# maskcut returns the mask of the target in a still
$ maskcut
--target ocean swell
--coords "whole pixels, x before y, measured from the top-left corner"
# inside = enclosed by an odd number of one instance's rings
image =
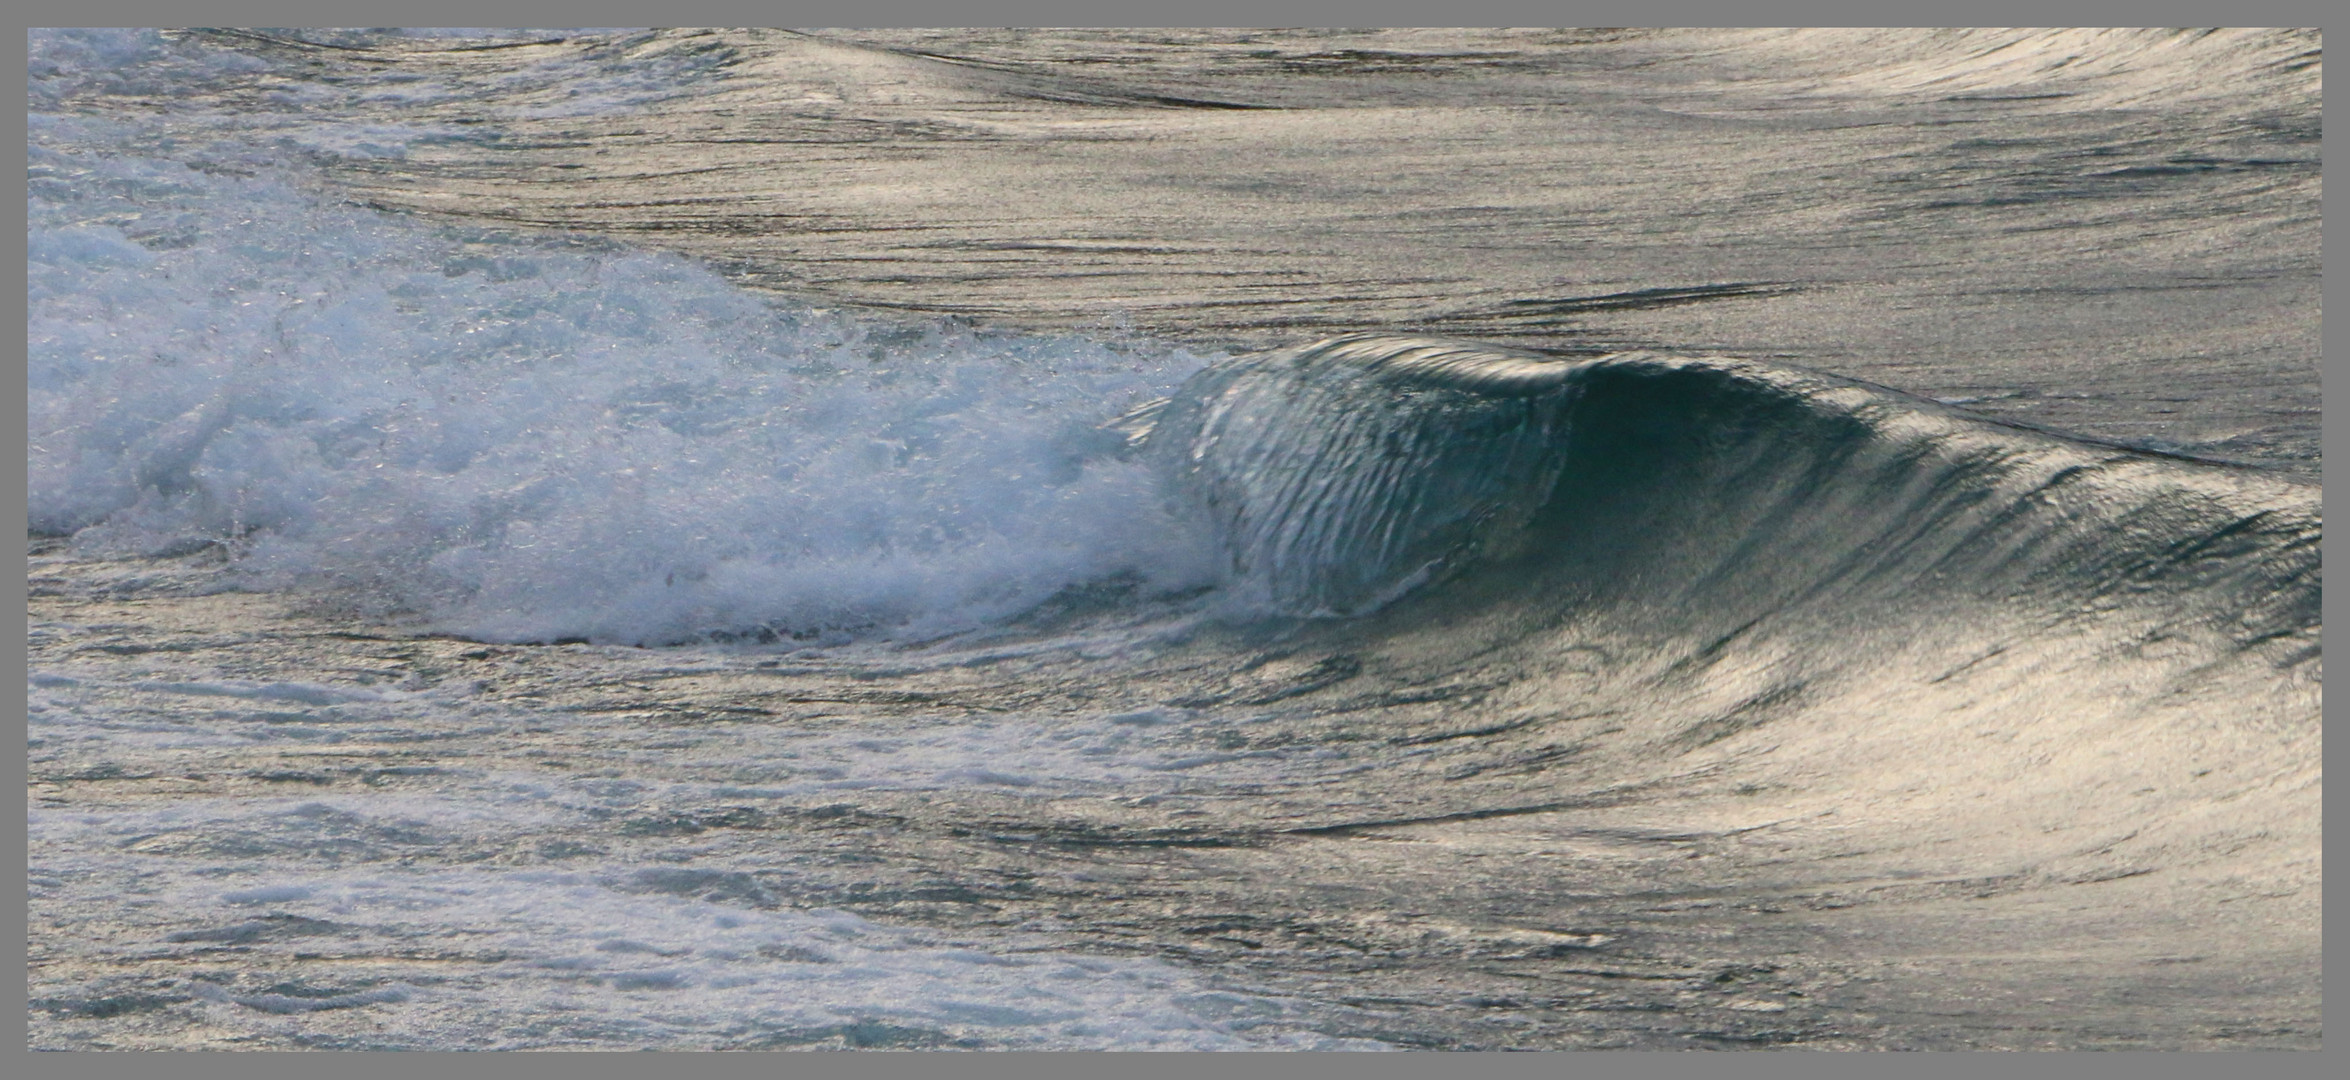
[[[1990,606],[2010,620],[2062,620],[2086,612],[2127,611],[2178,632],[2212,633],[2239,647],[2288,642],[2280,656],[2314,656],[2319,619],[2319,488],[2276,474],[2085,441],[1985,420],[1878,386],[1745,360],[1632,353],[1572,361],[1464,342],[1358,335],[1226,362],[1196,375],[1152,418],[1140,441],[1184,509],[1215,523],[1233,576],[1283,615],[1361,614],[1418,583],[1480,566],[1525,583],[1527,592],[1658,614],[1692,637],[1746,632],[1795,618],[1819,626]]]

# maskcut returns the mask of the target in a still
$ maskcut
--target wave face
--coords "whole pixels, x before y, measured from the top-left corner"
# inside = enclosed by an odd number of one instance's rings
[[[2049,612],[2125,604],[2219,625],[2241,646],[2293,637],[2314,650],[2319,596],[2319,489],[2261,473],[2106,447],[1963,416],[1931,402],[1833,377],[1734,359],[1627,354],[1571,362],[1466,342],[1358,335],[1218,364],[1191,378],[1144,437],[1148,455],[1187,505],[1216,523],[1236,573],[1288,614],[1359,613],[1436,574],[1513,559],[1570,575],[1591,596],[1685,613],[1694,622],[1740,623],[1802,607],[1819,619],[1872,605],[1917,608],[1950,597]]]
[[[1148,436],[1160,459],[1194,471],[1186,507],[1239,539],[1234,560],[1295,614],[1318,614],[1328,596],[1373,597],[1390,582],[1427,583],[1353,619],[1315,619],[1221,644],[1248,659],[1177,669],[1188,703],[1261,725],[1246,746],[1343,745],[1370,777],[1351,789],[1335,768],[1289,806],[1227,813],[1487,839],[1496,858],[1545,834],[1538,825],[1466,824],[1553,813],[1583,828],[1774,836],[1733,854],[1697,901],[1775,913],[1838,880],[1855,896],[1918,887],[2082,910],[2081,957],[2130,939],[2159,950],[2186,925],[2227,926],[2229,963],[2310,974],[2322,856],[2322,489],[2273,472],[2149,453],[1993,422],[1878,386],[1746,359],[1631,353],[1568,362],[1460,342],[1358,337],[1228,362],[1193,376]],[[1885,926],[1885,939],[1982,952],[2008,932],[1952,907]],[[1249,417],[1244,439],[1219,440],[1218,411]],[[2141,875],[2147,891],[2072,891]],[[1297,803],[1338,805],[1360,789],[1359,808],[1324,816]],[[1588,888],[1580,867],[1546,879],[1564,891]],[[1470,462],[1487,462],[1486,485],[1453,482]],[[1396,749],[1366,753],[1338,740],[1369,735]],[[1305,556],[1268,570],[1269,551]],[[2147,960],[2115,979],[2136,986]]]
[[[1312,615],[1357,614],[1465,559],[1498,554],[1539,504],[1562,464],[1554,446],[1575,396],[1569,365],[1527,354],[1430,339],[1345,337],[1215,366],[1190,379],[1144,437],[1149,459],[1174,490],[1215,524],[1233,576],[1275,612]]]

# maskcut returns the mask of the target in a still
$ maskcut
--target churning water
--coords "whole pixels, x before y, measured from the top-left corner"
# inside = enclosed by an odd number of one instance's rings
[[[28,288],[34,1046],[2315,1046],[2320,1036],[2320,42],[2315,32],[213,32],[37,31],[29,38]]]

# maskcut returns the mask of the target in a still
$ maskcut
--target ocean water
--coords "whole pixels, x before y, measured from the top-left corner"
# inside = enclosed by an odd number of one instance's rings
[[[43,1047],[2314,1047],[2320,1041],[2320,39],[2314,31],[41,31],[27,37],[32,1045]]]

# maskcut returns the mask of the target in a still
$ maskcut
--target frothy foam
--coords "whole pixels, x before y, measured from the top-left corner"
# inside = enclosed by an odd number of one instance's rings
[[[675,257],[590,251],[561,240],[506,244],[325,203],[277,176],[210,176],[174,163],[34,149],[28,210],[29,510],[35,531],[76,534],[84,549],[159,552],[223,544],[248,584],[324,583],[366,611],[420,614],[440,629],[491,639],[653,642],[762,627],[807,638],[947,633],[1019,612],[1070,586],[1118,578],[1151,589],[1187,589],[1209,573],[1201,536],[1169,516],[1145,467],[1117,459],[1099,423],[1174,386],[1204,360],[1181,350],[1066,337],[994,337],[942,322],[904,327],[775,303]]]

